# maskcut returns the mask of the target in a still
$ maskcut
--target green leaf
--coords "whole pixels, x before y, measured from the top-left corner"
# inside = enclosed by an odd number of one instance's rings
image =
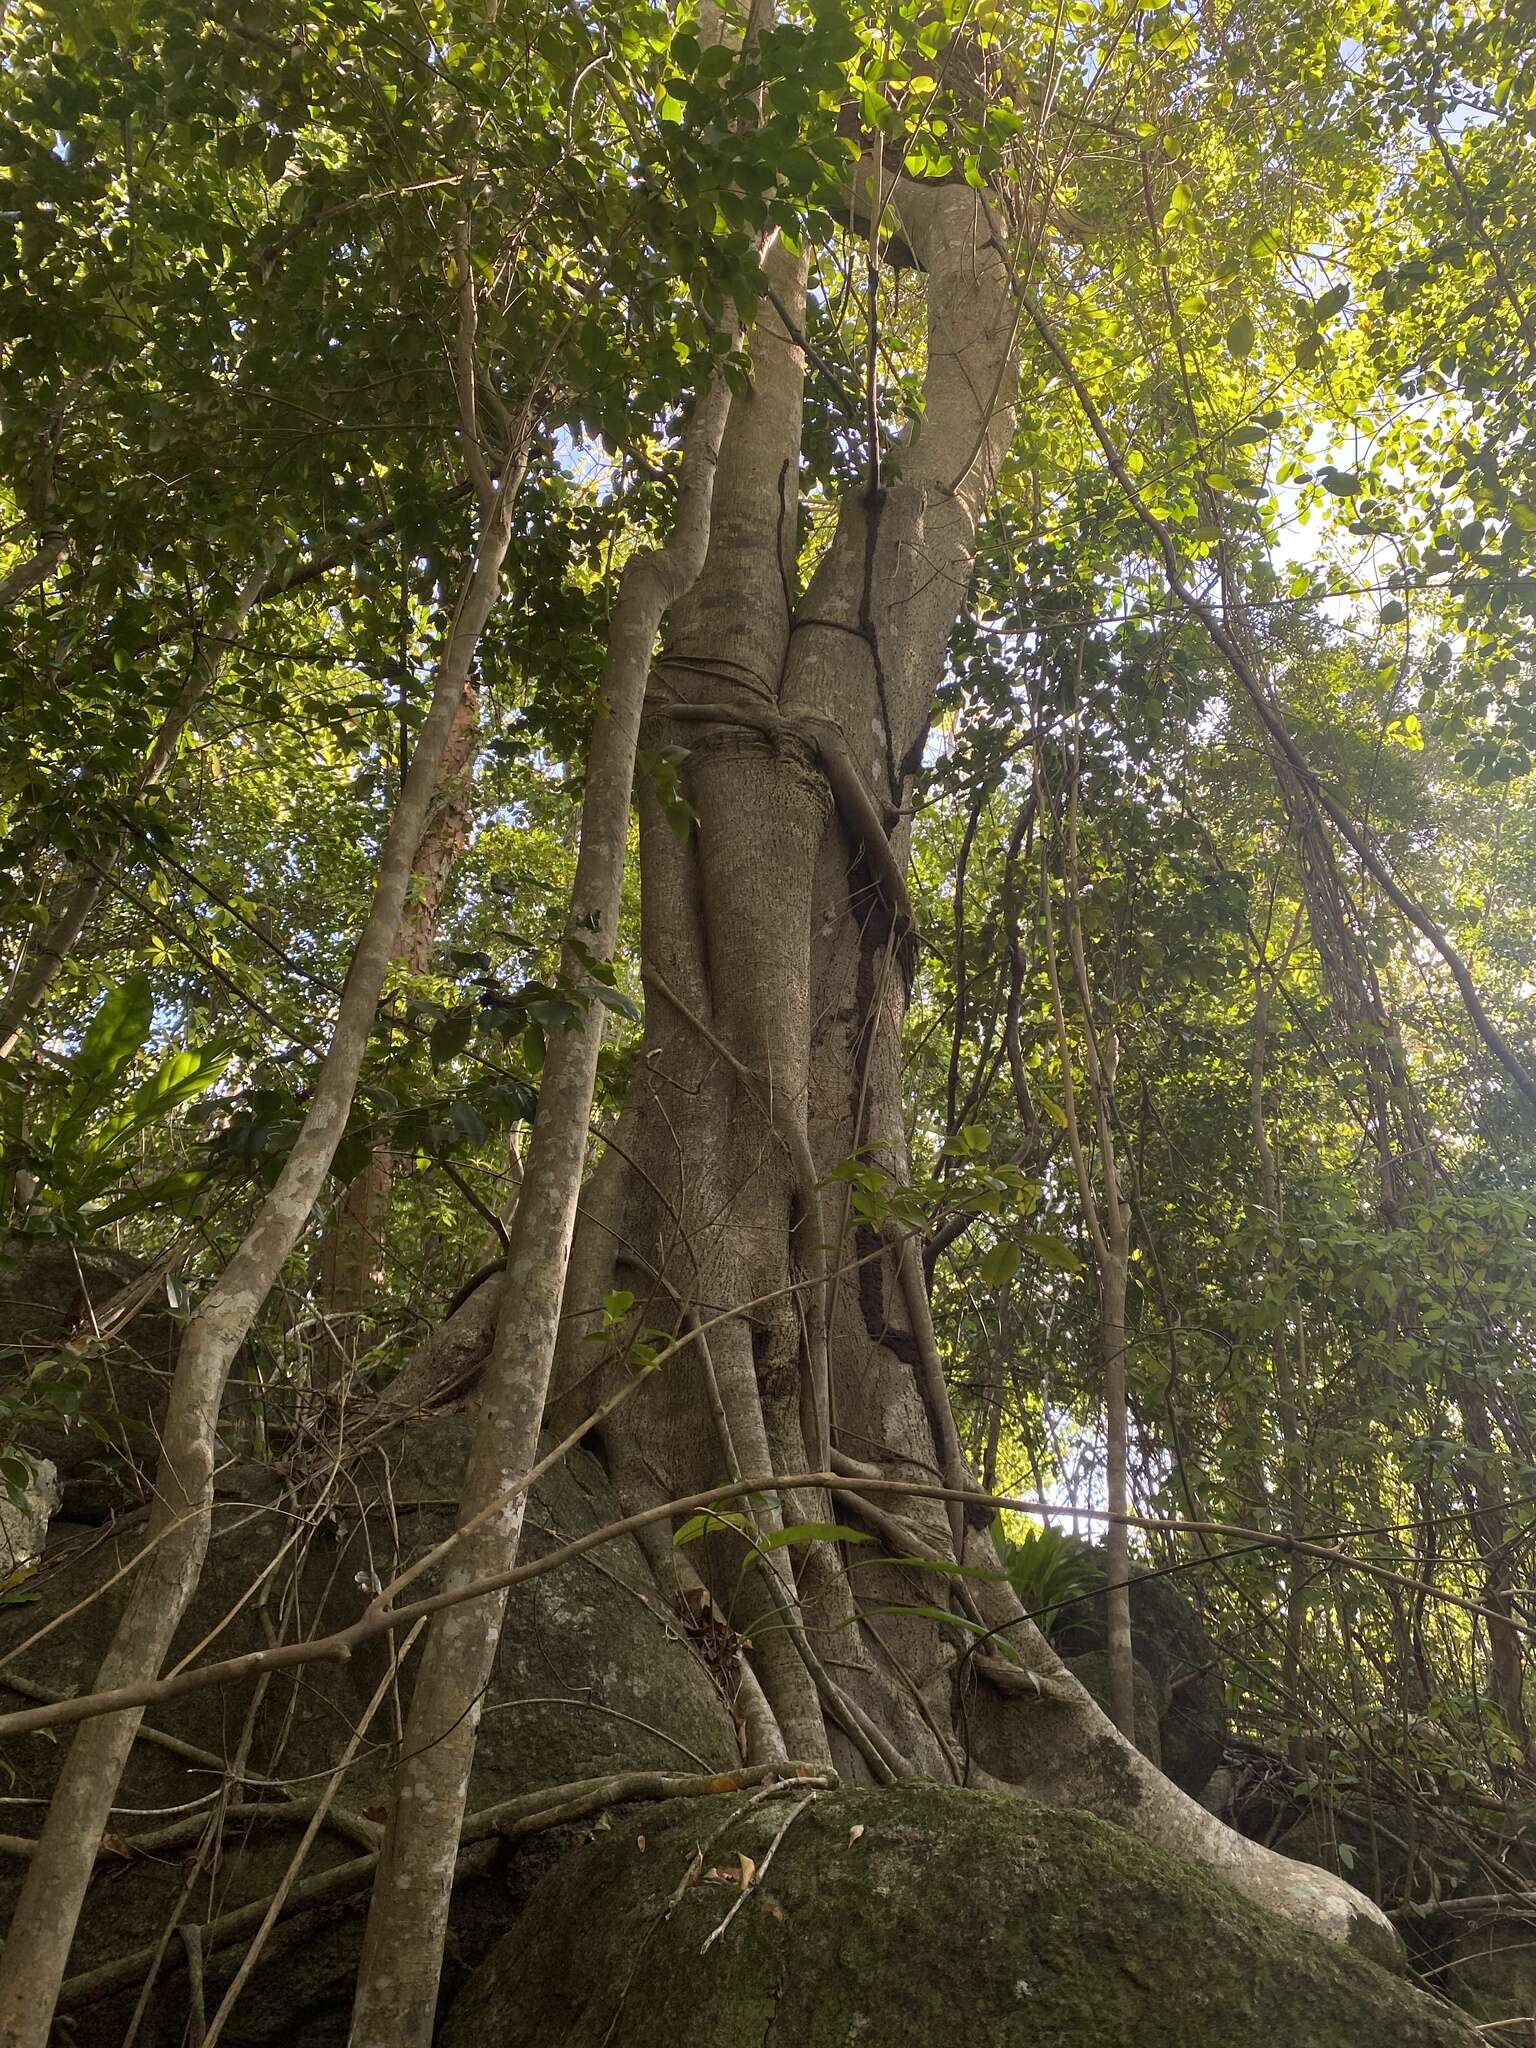
[[[875,1617],[904,1615],[928,1620],[957,1628],[988,1639],[990,1648],[1010,1661],[1019,1662],[1017,1653],[1004,1637],[968,1616],[943,1608],[917,1603],[882,1606],[868,1611]]]
[[[1007,1575],[1004,1571],[976,1565],[961,1565],[951,1559],[905,1556],[899,1556],[889,1561],[904,1569],[927,1572],[946,1578],[995,1583],[1007,1580]],[[881,1564],[889,1562],[881,1558]]]
[[[1238,360],[1246,360],[1252,353],[1256,339],[1255,324],[1250,314],[1245,311],[1236,318],[1227,331],[1225,341],[1229,353]]]
[[[607,1008],[631,1021],[640,1022],[643,1018],[643,1011],[639,1003],[625,991],[617,987],[598,982],[590,986],[589,993]]]
[[[430,1057],[435,1070],[466,1051],[474,1027],[475,1012],[465,1009],[440,1019],[431,1027],[428,1040]]]
[[[751,1532],[753,1526],[748,1516],[738,1512],[707,1509],[687,1518],[675,1533],[673,1540],[673,1548],[681,1548],[698,1540],[705,1535],[727,1529],[746,1534]]]
[[[1022,1249],[1018,1243],[1005,1238],[994,1243],[982,1258],[979,1267],[979,1276],[983,1284],[991,1288],[1002,1288],[1012,1281],[1022,1260]]]
[[[230,1056],[226,1053],[185,1053],[176,1055],[136,1091],[126,1106],[98,1125],[81,1131],[72,1138],[72,1163],[83,1189],[86,1177],[79,1169],[100,1166],[130,1137],[159,1122],[167,1120],[180,1106],[206,1091],[224,1071]],[[96,1175],[90,1193],[97,1193],[109,1182]],[[115,1167],[107,1179],[116,1178]]]
[[[119,987],[108,994],[91,1023],[71,1066],[77,1081],[94,1085],[110,1081],[140,1050],[148,1038],[152,1016],[152,996],[149,977],[141,971],[130,974]]]
[[[869,1534],[842,1524],[818,1522],[804,1522],[786,1526],[770,1534],[761,1541],[758,1547],[766,1553],[789,1545],[817,1542],[836,1542],[866,1545],[874,1540]]]
[[[489,1136],[489,1129],[476,1106],[465,1098],[459,1098],[450,1105],[447,1119],[469,1144],[483,1144]]]
[[[1046,1266],[1063,1272],[1075,1274],[1083,1270],[1083,1262],[1064,1240],[1049,1233],[1033,1232],[1026,1234],[1021,1241],[1024,1249]]]

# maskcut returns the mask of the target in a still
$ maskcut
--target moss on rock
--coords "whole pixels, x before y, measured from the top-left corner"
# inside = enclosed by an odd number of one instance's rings
[[[728,1769],[740,1762],[736,1734],[724,1699],[632,1538],[615,1542],[514,1589],[483,1719],[468,1803],[472,1811],[527,1791],[624,1768]],[[220,1656],[260,1647],[266,1620],[319,1634],[357,1619],[378,1582],[449,1535],[473,1418],[445,1415],[398,1433],[354,1469],[340,1502],[298,1547],[276,1473],[254,1465],[226,1470],[205,1570],[171,1653],[173,1662],[217,1629]],[[249,1684],[188,1694],[149,1713],[152,1727],[225,1761],[239,1756],[248,1733],[250,1770],[307,1786],[334,1766],[387,1667],[387,1645],[379,1638],[343,1662],[272,1675],[258,1696]],[[285,1870],[303,1822],[244,1816],[226,1829],[218,1862],[178,1907],[187,1869],[179,1852],[106,1860],[88,1895],[70,1965],[86,1972],[151,1944],[176,1911],[196,1925],[270,1894]],[[23,1704],[18,1678],[64,1694],[88,1688],[125,1605],[127,1579],[111,1580],[142,1543],[142,1527],[131,1522],[106,1535],[60,1529],[35,1582],[36,1603],[0,1611],[0,1653],[10,1652],[59,1614],[73,1615],[0,1671],[0,1708]],[[343,1908],[308,1914],[279,1932],[224,2038],[232,2048],[337,2048],[345,2042],[365,1894]],[[619,1517],[619,1507],[598,1464],[577,1451],[539,1482],[529,1503],[524,1552],[534,1556]],[[211,1769],[149,1742],[137,1744],[125,1774],[114,1832],[131,1839],[159,1813],[182,1814],[218,1782]],[[461,1889],[456,1901],[446,1979],[455,1988],[509,1926],[515,1907],[505,1869]],[[5,1744],[8,1795],[45,1802],[68,1745],[36,1732]],[[170,1943],[140,2048],[178,2048],[187,2018],[185,1949]],[[347,1770],[340,1805],[376,1813],[388,1798],[394,1758],[386,1730]],[[79,2048],[116,2048],[137,1991],[74,2011],[68,2038]],[[328,1829],[312,1844],[305,1877],[356,1856],[358,1846]],[[217,1998],[241,1952],[237,1945],[207,1955],[208,1997]],[[24,1866],[0,1864],[0,1926],[14,1901]],[[265,1607],[249,1595],[259,1581],[269,1589]]]
[[[546,1880],[451,2011],[439,2048],[847,2048],[873,2042],[927,2048],[963,2040],[972,2048],[1469,2048],[1476,2038],[1463,2019],[1352,1953],[1305,1935],[1244,1901],[1220,1882],[1083,1813],[1046,1809],[1001,1795],[914,1786],[823,1794],[792,1820],[763,1877],[720,1938],[709,1939],[738,1898],[742,1854],[761,1869],[797,1794],[749,1804],[702,1801],[616,1817],[612,1831],[573,1853]],[[697,1851],[702,1851],[701,1879],[677,1892]]]

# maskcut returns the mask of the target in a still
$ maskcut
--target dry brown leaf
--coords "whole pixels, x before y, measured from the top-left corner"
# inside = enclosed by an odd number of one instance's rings
[[[740,1890],[745,1893],[749,1888],[755,1875],[756,1869],[755,1861],[744,1852],[738,1850],[739,1876]]]
[[[101,1837],[99,1853],[131,1860],[137,1853],[130,1841],[120,1834],[106,1831]]]
[[[847,1847],[851,1846],[861,1838],[865,1831],[865,1824],[855,1824],[850,1827]]]
[[[642,1834],[636,1837],[636,1847],[637,1851],[643,1853],[646,1848],[646,1836]]]
[[[611,1829],[611,1821],[609,1816],[605,1811],[594,1823],[593,1832],[606,1831]]]

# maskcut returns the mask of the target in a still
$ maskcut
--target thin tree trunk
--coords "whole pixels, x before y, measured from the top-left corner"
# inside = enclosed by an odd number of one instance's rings
[[[1127,1466],[1126,1305],[1128,1288],[1131,1211],[1121,1192],[1113,1132],[1112,1095],[1116,1054],[1112,1033],[1105,1050],[1096,1031],[1080,921],[1076,826],[1076,770],[1070,791],[1064,868],[1068,948],[1083,1025],[1085,1059],[1094,1113],[1103,1201],[1095,1189],[1077,1110],[1071,1050],[1058,968],[1045,841],[1041,848],[1041,900],[1045,959],[1057,1032],[1068,1143],[1097,1275],[1099,1340],[1106,1415],[1106,1497],[1111,1519],[1106,1538],[1106,1638],[1110,1719],[1133,1744],[1136,1737],[1134,1653],[1131,1628]]]
[[[113,1687],[152,1678],[159,1669],[200,1575],[209,1536],[217,1420],[230,1366],[312,1212],[346,1125],[451,729],[480,636],[495,598],[527,450],[528,419],[483,515],[479,548],[454,610],[433,693],[383,849],[369,917],[355,949],[326,1055],[305,1118],[279,1179],[260,1206],[238,1249],[190,1321],[183,1337],[169,1398],[143,1561],[96,1684]],[[44,2048],[82,1902],[141,1714],[129,1711],[83,1726],[72,1743],[0,1957],[0,2041],[7,2048]]]
[[[1264,1097],[1269,1008],[1275,980],[1288,961],[1301,933],[1301,912],[1280,959],[1272,965],[1265,959],[1263,940],[1254,965],[1255,997],[1250,1068],[1250,1118],[1263,1202],[1278,1229],[1282,1219],[1282,1194],[1278,1164],[1268,1133]],[[1297,1367],[1305,1361],[1305,1335],[1298,1316],[1293,1353],[1290,1331],[1283,1325],[1276,1331],[1273,1347],[1276,1407],[1281,1442],[1283,1526],[1292,1539],[1304,1536],[1306,1515]],[[1301,1704],[1304,1592],[1308,1567],[1294,1552],[1287,1563],[1281,1685],[1287,1710],[1300,1716]],[[1305,1742],[1299,1724],[1286,1741],[1292,1763],[1301,1763]]]
[[[1458,1375],[1455,1392],[1471,1454],[1464,1488],[1472,1510],[1468,1523],[1484,1570],[1482,1604],[1500,1618],[1488,1621],[1488,1675],[1493,1698],[1523,1765],[1529,1767],[1534,1753],[1524,1694],[1524,1654],[1512,1596],[1516,1578],[1513,1553],[1508,1537],[1509,1511],[1496,1475],[1497,1456],[1486,1400],[1470,1376]]]
[[[479,693],[473,679],[467,677],[443,757],[437,799],[413,867],[405,912],[391,958],[413,976],[423,975],[430,966],[442,901],[454,868],[467,842],[473,811],[473,780],[480,735]],[[395,1164],[389,1145],[377,1144],[339,1199],[322,1245],[320,1259],[320,1299],[332,1339],[327,1358],[340,1365],[350,1363],[358,1347],[361,1325],[378,1281]]]
[[[353,2048],[427,2048],[432,2038],[453,1874],[483,1698],[494,1664],[506,1599],[502,1592],[447,1615],[429,1632],[411,1700],[383,1852],[371,1902],[351,2035]],[[478,1424],[460,1499],[460,1525],[474,1528],[454,1553],[450,1584],[508,1567],[516,1558],[526,1500],[513,1483],[533,1462],[544,1412],[580,1187],[605,1009],[590,995],[584,1013],[549,1042],[524,1177],[513,1224],[496,1328],[480,1391]],[[685,443],[675,528],[667,547],[632,558],[625,568],[610,628],[608,659],[587,767],[579,853],[560,971],[568,983],[592,989],[591,963],[609,959],[616,941],[640,720],[658,631],[669,606],[696,578],[706,556],[715,468],[730,397],[718,378],[701,396]]]

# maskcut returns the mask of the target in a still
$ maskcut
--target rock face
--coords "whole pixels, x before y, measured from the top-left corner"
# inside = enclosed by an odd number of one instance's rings
[[[1445,1990],[1478,2022],[1503,2023],[1486,2038],[1520,2041],[1522,2020],[1536,2033],[1536,1923],[1502,1916],[1465,1929],[1456,1945],[1454,1956],[1445,1977]]]
[[[1157,1699],[1158,1756],[1161,1768],[1182,1789],[1198,1798],[1222,1759],[1226,1722],[1224,1677],[1216,1648],[1195,1606],[1176,1580],[1166,1575],[1144,1575],[1131,1581],[1130,1600],[1134,1656],[1146,1672]],[[1052,1644],[1076,1671],[1076,1659],[1106,1652],[1105,1603],[1100,1596],[1072,1602],[1053,1629]],[[1095,1686],[1079,1671],[1090,1692]],[[1102,1568],[1106,1553],[1096,1550]]]
[[[1273,1843],[1283,1855],[1338,1873],[1390,1910],[1414,1895],[1415,1874],[1422,1897],[1427,1871],[1434,1870],[1441,1886],[1450,1893],[1458,1883],[1452,1869],[1456,1842],[1405,1806],[1381,1801],[1380,1825],[1372,1825],[1371,1814],[1315,1805]]]
[[[198,1926],[273,1892],[298,1841],[304,1815],[272,1820],[248,1810],[282,1793],[249,1782],[263,1776],[312,1791],[339,1756],[387,1666],[382,1639],[343,1664],[317,1664],[274,1677],[259,1697],[245,1689],[201,1691],[148,1714],[150,1726],[195,1750],[192,1755],[137,1743],[70,1963],[73,1977],[153,1946],[176,1915]],[[482,1726],[469,1803],[471,1812],[528,1790],[626,1768],[719,1771],[740,1762],[735,1731],[723,1698],[632,1540],[609,1544],[515,1590]],[[239,1653],[283,1633],[320,1633],[357,1617],[376,1583],[449,1533],[472,1419],[451,1415],[413,1426],[353,1469],[332,1510],[304,1529],[270,1468],[250,1465],[228,1469],[203,1581],[173,1649],[173,1663],[219,1630],[204,1657]],[[328,2048],[344,2042],[367,1881],[349,1904],[305,1915],[281,1930],[224,2035],[232,2048]],[[133,1553],[142,1525],[130,1522],[112,1535],[56,1523],[31,1606],[0,1610],[0,1655],[99,1589]],[[23,1705],[18,1682],[69,1694],[89,1685],[122,1606],[119,1584],[0,1669],[0,1707]],[[509,1924],[520,1894],[555,1851],[537,1840],[518,1858],[506,1853],[459,1894],[446,1981],[452,1989]],[[527,1514],[525,1557],[619,1517],[601,1467],[577,1452],[536,1487]],[[336,1804],[362,1820],[362,1841],[328,1827],[305,1863],[305,1879],[357,1858],[388,1794],[396,1716],[391,1703],[341,1786]],[[191,1840],[137,1852],[134,1839],[219,1793],[223,1766],[244,1752],[248,1779],[228,1787],[241,1812],[226,1824],[219,1853],[196,1863]],[[186,1947],[180,1937],[169,1940],[139,2048],[180,2048],[188,2012]],[[46,1800],[66,1744],[37,1733],[5,1743],[9,1796]],[[135,1989],[66,2004],[74,2048],[105,2048],[122,2040]],[[209,2015],[241,1952],[236,1942],[207,1956]],[[0,1912],[8,1913],[21,1865],[0,1862]],[[400,1680],[402,1710],[412,1672]]]
[[[179,1340],[179,1327],[165,1309],[163,1293],[104,1346],[93,1345],[91,1315],[143,1271],[139,1262],[115,1251],[60,1243],[31,1247],[17,1259],[0,1263],[0,1390],[13,1396],[21,1391],[30,1373],[72,1339],[79,1341],[90,1372],[76,1417],[28,1422],[20,1433],[20,1445],[28,1454],[53,1464],[68,1512],[95,1519],[141,1494],[141,1469],[156,1452],[155,1419],[162,1410]]]
[[[1350,1952],[1307,1936],[1238,1899],[1225,1885],[1080,1812],[1048,1810],[997,1794],[910,1786],[823,1794],[791,1818],[798,1792],[755,1804],[706,1800],[615,1816],[612,1831],[575,1851],[537,1888],[522,1915],[452,2008],[439,2048],[860,2048],[886,2041],[916,2048],[1248,2048],[1473,2048],[1476,2036],[1465,2020]],[[743,1853],[761,1875],[728,1928],[710,1940],[737,1899]],[[703,1876],[677,1895],[698,1850]]]
[[[28,1458],[29,1477],[26,1484],[14,1490],[0,1491],[0,1581],[36,1559],[45,1547],[50,1520],[60,1505],[60,1489],[55,1465],[47,1458]]]

